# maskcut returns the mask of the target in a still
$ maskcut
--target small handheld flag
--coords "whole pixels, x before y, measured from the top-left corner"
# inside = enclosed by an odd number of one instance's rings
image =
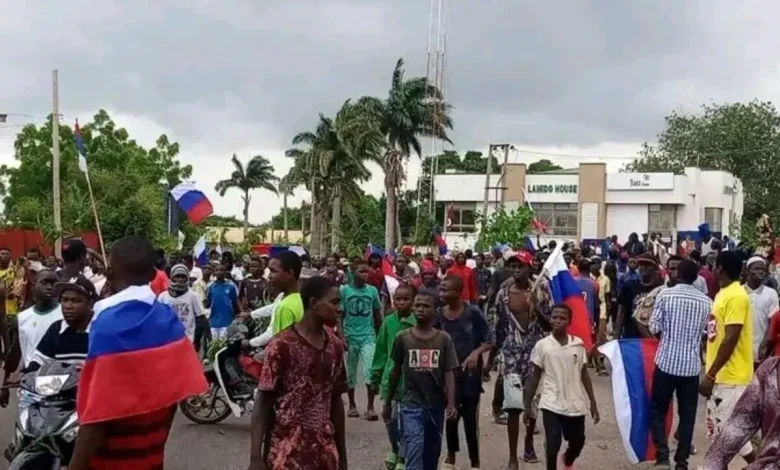
[[[193,248],[193,256],[198,266],[205,266],[208,262],[208,254],[205,235],[198,239]]]
[[[187,215],[190,221],[193,225],[197,225],[208,217],[213,213],[213,209],[212,205],[204,193],[197,189],[193,183],[189,182],[185,182],[176,186],[171,190],[171,194],[179,206]]]
[[[435,244],[438,246],[440,255],[446,255],[448,252],[448,246],[444,238],[440,229],[437,226],[432,232]]]
[[[582,294],[568,268],[563,256],[561,245],[558,245],[544,264],[543,271],[549,278],[552,297],[555,304],[564,303],[572,310],[572,316],[569,328],[569,333],[580,338],[584,343],[586,350],[590,351],[593,346],[593,339],[591,333],[590,317]]]

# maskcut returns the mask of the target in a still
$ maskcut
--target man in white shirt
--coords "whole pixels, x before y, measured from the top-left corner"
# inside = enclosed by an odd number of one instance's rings
[[[747,279],[744,287],[750,299],[753,313],[752,317],[753,323],[753,353],[754,361],[758,364],[763,356],[763,347],[766,343],[771,318],[779,308],[778,295],[777,291],[763,284],[768,272],[766,260],[758,255],[748,259],[747,267]]]
[[[11,377],[21,368],[29,366],[40,340],[53,323],[64,318],[55,293],[54,286],[60,279],[54,271],[46,269],[38,272],[33,290],[34,302],[33,306],[19,313],[18,318],[18,340],[12,344],[4,368],[4,384],[14,381],[17,377]],[[20,410],[25,408],[35,399],[26,392],[20,392],[20,398],[19,402]],[[3,388],[0,392],[0,407],[7,407],[9,399],[9,389]]]

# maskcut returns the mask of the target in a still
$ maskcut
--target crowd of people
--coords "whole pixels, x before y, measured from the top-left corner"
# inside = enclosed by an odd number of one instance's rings
[[[534,251],[501,246],[484,255],[468,250],[445,256],[415,253],[407,246],[390,259],[376,253],[350,259],[340,253],[317,259],[285,250],[273,258],[251,254],[235,260],[233,254],[212,252],[210,262],[196,267],[190,255],[166,255],[138,237],[115,241],[108,261],[77,240],[65,240],[60,261],[32,249],[20,260],[11,260],[10,250],[0,248],[0,266],[4,386],[0,391],[0,407],[9,405],[9,386],[50,360],[82,363],[90,359],[90,324],[125,291],[144,289],[178,319],[178,327],[202,357],[210,342],[224,339],[232,322],[265,319],[259,335],[245,340],[246,347],[265,347],[252,418],[251,469],[347,469],[345,418],[385,421],[388,438],[387,469],[454,469],[460,449],[459,425],[462,421],[470,469],[481,469],[479,419],[480,400],[492,372],[497,370],[492,403],[495,422],[507,425],[508,470],[539,461],[535,443],[539,420],[542,425],[546,468],[571,468],[586,444],[586,417],[601,420],[589,372],[609,376],[609,366],[595,349],[588,351],[582,339],[567,332],[574,312],[565,304],[554,304],[543,264],[556,247],[555,241]],[[699,396],[707,398],[705,430],[715,441],[705,456],[705,469],[725,468],[738,452],[753,469],[778,460],[777,404],[780,325],[777,285],[766,256],[751,255],[730,241],[706,236],[691,247],[686,239],[673,251],[654,233],[641,240],[633,233],[623,245],[615,235],[597,247],[565,243],[560,249],[590,313],[594,343],[600,345],[611,339],[659,339],[651,395],[651,427],[658,468],[671,468],[665,418],[675,396],[678,406],[674,468],[688,468]],[[116,416],[111,423],[82,423],[71,468],[158,468],[172,420],[174,401],[142,415],[160,430],[129,458],[116,435],[139,426],[138,416]],[[365,381],[365,411],[359,412],[355,395],[361,375]],[[37,398],[20,391],[18,403],[21,411]],[[198,384],[191,383],[170,395],[180,400]],[[524,438],[522,453],[517,452],[522,430]],[[391,262],[392,274],[382,265]]]

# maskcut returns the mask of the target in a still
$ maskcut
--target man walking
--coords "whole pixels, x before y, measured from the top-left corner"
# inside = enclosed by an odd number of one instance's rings
[[[676,470],[687,469],[690,454],[698,401],[699,375],[701,371],[700,348],[701,333],[705,327],[712,308],[712,300],[693,286],[698,276],[698,267],[696,263],[687,259],[679,262],[676,268],[675,284],[665,289],[656,297],[649,325],[650,332],[661,337],[655,360],[656,368],[654,373],[651,403],[651,427],[653,439],[657,449],[656,468],[670,468],[668,443],[665,428],[665,418],[673,396],[677,395],[679,420],[678,433],[679,444],[675,456]]]

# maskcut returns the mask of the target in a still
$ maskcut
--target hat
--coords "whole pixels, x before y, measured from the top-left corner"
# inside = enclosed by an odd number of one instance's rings
[[[62,252],[62,257],[64,261],[75,261],[81,258],[87,254],[87,248],[83,241],[79,239],[68,239],[63,241],[61,250]]]
[[[187,269],[187,266],[183,264],[177,264],[171,269],[170,276],[173,277],[177,275],[184,275],[189,278],[190,271],[188,267]]]
[[[654,258],[650,255],[645,253],[640,255],[635,258],[637,263],[640,264],[652,264],[652,265],[657,267],[658,264]]]
[[[520,250],[515,252],[513,251],[508,251],[504,253],[505,261],[509,262],[514,259],[518,261],[522,264],[533,265],[534,260],[534,256],[530,252],[526,250]]]
[[[766,261],[763,257],[759,256],[754,256],[747,260],[746,266],[749,267],[753,264],[759,262],[766,266],[767,262]]]
[[[59,281],[55,285],[55,290],[57,297],[61,296],[64,292],[69,290],[76,291],[88,297],[91,301],[96,301],[98,296],[94,284],[81,274],[68,280]]]

